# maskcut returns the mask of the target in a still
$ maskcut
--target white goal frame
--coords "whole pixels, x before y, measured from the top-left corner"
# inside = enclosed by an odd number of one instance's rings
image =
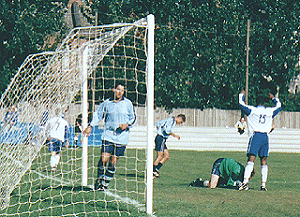
[[[147,74],[148,78],[147,93],[148,112],[147,113],[147,130],[148,134],[147,139],[147,191],[146,195],[147,199],[146,204],[146,212],[150,215],[153,211],[153,145],[154,137],[153,133],[154,125],[154,52],[155,54],[154,47],[154,32],[155,26],[154,15],[148,15],[147,19],[148,21],[148,67]]]
[[[106,53],[94,55],[99,49],[108,50],[119,40],[117,34],[112,36],[104,34],[105,40],[109,41],[101,48],[97,47],[96,43],[82,40],[77,44],[76,38],[77,30],[85,30],[80,34],[86,34],[85,37],[89,34],[89,28],[98,28],[96,27],[81,27],[72,30],[56,51],[30,55],[19,68],[18,72],[2,96],[0,102],[0,118],[4,119],[4,112],[14,105],[19,105],[22,112],[19,117],[22,123],[28,124],[28,135],[18,138],[13,141],[13,146],[9,146],[11,142],[5,142],[10,149],[19,147],[14,144],[27,144],[28,149],[34,146],[34,149],[29,151],[29,156],[23,155],[24,159],[19,158],[11,162],[15,168],[11,168],[9,162],[5,162],[7,174],[12,170],[17,170],[18,172],[12,183],[10,179],[3,178],[0,184],[1,193],[0,197],[2,210],[6,209],[9,205],[10,195],[14,189],[19,183],[24,175],[30,168],[46,140],[45,129],[35,129],[39,124],[40,118],[42,114],[37,112],[39,108],[43,108],[39,111],[47,110],[46,106],[51,105],[52,112],[49,112],[49,119],[54,116],[53,111],[58,109],[62,111],[70,104],[64,99],[71,99],[75,97],[80,86],[81,96],[82,128],[85,129],[88,125],[88,77]],[[153,153],[154,131],[154,34],[155,25],[154,15],[147,15],[147,41],[143,44],[147,44],[146,56],[143,60],[147,59],[146,66],[146,83],[147,95],[146,99],[147,113],[147,129],[146,176],[146,212],[151,215],[153,211]],[[88,186],[88,137],[83,137],[82,144],[82,170],[81,186]],[[123,26],[115,31],[118,32],[128,32],[132,25],[141,26],[145,27],[145,18],[133,24],[115,24],[100,26],[110,28]],[[72,63],[76,59],[79,69],[74,75],[64,74]],[[26,77],[28,84],[31,77],[34,81],[34,85],[24,88],[21,87],[26,81],[21,80]],[[5,122],[0,132],[3,133],[9,127]],[[51,98],[52,95],[64,93],[57,98]],[[95,56],[94,59],[89,58],[90,53]],[[56,60],[59,64],[51,65]],[[39,86],[40,82],[46,82],[50,81]],[[17,153],[22,150],[20,145],[20,150],[16,150]],[[24,160],[25,164],[18,160]],[[27,70],[29,74],[25,74]],[[20,96],[16,95],[20,92]]]
[[[147,18],[148,31],[147,64],[147,133],[147,179],[146,206],[146,212],[151,215],[153,211],[153,145],[154,137],[153,133],[154,125],[154,58],[155,54],[154,45],[154,36],[155,24],[154,15],[148,15]],[[88,53],[88,46],[83,52],[82,65],[82,75],[85,81],[82,85],[82,126],[84,130],[88,125],[88,90],[87,79],[88,73],[87,69]],[[83,137],[82,146],[83,151],[82,154],[82,186],[88,186],[88,137]]]

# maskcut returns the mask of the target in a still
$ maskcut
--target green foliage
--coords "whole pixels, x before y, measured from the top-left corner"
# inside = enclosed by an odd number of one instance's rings
[[[269,83],[260,76],[256,76],[255,81],[259,83],[261,88],[269,88],[274,92],[274,87],[279,85],[281,94],[288,95],[286,85],[292,77],[299,73],[295,66],[298,60],[299,50],[299,24],[299,4],[292,1],[279,1],[267,3],[262,1],[254,1],[249,4],[250,17],[254,22],[252,27],[254,31],[251,35],[251,47],[255,48],[251,53],[252,71],[263,73],[264,75],[272,77],[273,80]]]
[[[54,33],[55,32],[60,32],[62,28],[63,22],[62,16],[64,15],[64,11],[65,5],[62,3],[56,3],[50,0],[38,0],[34,1],[26,0],[21,0],[17,1],[0,1],[0,51],[1,55],[0,68],[0,93],[3,92],[10,81],[11,77],[15,74],[17,69],[22,63],[28,54],[37,53],[48,49],[44,47],[45,43],[45,37]]]
[[[297,1],[284,0],[280,1],[264,0],[225,0],[221,1],[197,0],[161,0],[155,1],[143,0],[95,0],[89,1],[85,0],[85,4],[89,7],[86,13],[98,14],[97,24],[104,24],[118,22],[131,22],[150,14],[154,14],[156,19],[155,42],[155,105],[169,109],[178,107],[205,108],[237,109],[237,96],[241,89],[245,89],[247,20],[251,19],[249,71],[249,103],[254,102],[256,94],[259,89],[266,89],[275,94],[279,87],[279,97],[283,100],[284,110],[299,111],[299,101],[288,102],[289,96],[287,84],[299,73],[299,67],[296,68],[299,52],[299,36],[300,6]],[[4,90],[15,70],[29,53],[40,52],[43,48],[45,36],[55,31],[59,31],[62,24],[63,6],[49,0],[45,1],[39,0],[33,4],[28,0],[1,2],[0,19],[0,48],[3,60],[0,64],[1,82],[0,93]],[[88,17],[90,23],[96,22]]]
[[[155,91],[155,104],[169,109],[178,107],[211,108],[237,109],[237,95],[245,86],[246,39],[247,19],[251,19],[249,82],[249,102],[254,102],[256,93],[260,89],[266,89],[275,94],[279,86],[280,98],[287,99],[287,85],[297,72],[296,65],[299,47],[299,14],[300,5],[296,2],[286,0],[282,1],[244,0],[236,1],[230,0],[220,1],[173,0],[147,1],[134,0],[120,1],[105,1],[93,0],[91,6],[95,14],[96,10],[99,15],[98,23],[129,22],[145,16],[150,13],[155,15],[156,21]],[[283,102],[283,104],[293,104],[283,109],[288,110],[298,109],[293,103]],[[271,76],[272,80],[268,82],[265,78]]]

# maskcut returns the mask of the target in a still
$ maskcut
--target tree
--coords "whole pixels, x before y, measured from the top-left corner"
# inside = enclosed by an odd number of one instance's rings
[[[251,19],[249,83],[249,103],[254,104],[257,90],[271,91],[275,94],[278,90],[285,110],[299,110],[299,98],[289,96],[287,85],[299,70],[295,66],[298,60],[299,52],[299,31],[300,7],[299,2],[292,0],[275,1],[271,0],[224,0],[220,1],[202,0],[159,0],[155,1],[145,0],[86,0],[85,14],[91,13],[94,15],[98,13],[98,25],[119,22],[132,22],[153,13],[156,19],[155,42],[155,105],[169,109],[178,107],[193,108],[207,108],[238,109],[237,96],[241,89],[245,87],[245,61],[246,31],[247,19]],[[16,12],[8,15],[4,26],[0,24],[0,31],[5,33],[9,39],[3,39],[0,48],[4,47],[8,50],[5,54],[6,59],[0,66],[6,74],[0,77],[6,85],[13,71],[11,69],[20,65],[25,56],[30,52],[39,52],[43,43],[44,36],[53,31],[58,31],[62,21],[61,5],[51,5],[48,0],[48,8],[44,9],[45,3],[40,0],[32,6],[27,1],[23,0],[27,4],[23,5],[19,3],[0,3],[8,11],[17,6]],[[40,25],[46,23],[32,18],[37,5],[42,5],[41,20],[53,20],[53,22],[47,23],[48,27]],[[60,12],[46,15],[44,14],[54,8]],[[28,25],[22,24],[23,14],[27,14],[26,21]],[[92,16],[87,16],[88,22],[93,23]],[[15,34],[9,34],[9,26]]]
[[[287,85],[296,74],[299,73],[295,66],[297,64],[299,53],[299,32],[300,10],[299,2],[295,1],[267,1],[257,0],[247,2],[247,7],[249,12],[250,18],[253,22],[251,37],[251,57],[252,67],[251,65],[252,79],[252,84],[258,84],[257,87],[264,89],[269,89],[274,92],[277,92],[277,86],[280,90],[280,95],[283,100],[283,107],[287,110],[296,110],[298,102],[293,103],[289,102],[288,95],[288,87]],[[267,82],[265,78],[269,78]],[[255,90],[254,87],[252,94]]]
[[[63,18],[62,20],[65,10],[65,6],[67,2],[63,3],[54,2],[50,0],[34,0],[36,1],[24,0],[17,1],[11,0],[13,1],[0,1],[0,51],[1,55],[0,68],[0,93],[3,93],[10,80],[15,73],[17,69],[22,63],[28,54],[35,53],[50,49],[55,49],[55,46],[51,47],[44,47],[46,36],[52,35],[55,32],[62,34]]]

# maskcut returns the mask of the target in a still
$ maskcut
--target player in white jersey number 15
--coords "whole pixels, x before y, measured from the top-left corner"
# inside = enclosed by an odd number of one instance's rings
[[[257,155],[259,155],[261,162],[261,169],[262,179],[261,190],[266,192],[266,184],[268,172],[267,159],[269,155],[269,142],[268,133],[271,131],[272,127],[273,118],[281,111],[281,104],[278,98],[274,97],[270,92],[268,97],[265,96],[261,94],[257,94],[256,99],[256,106],[246,105],[245,100],[245,92],[243,89],[239,95],[239,105],[242,110],[247,116],[248,127],[250,139],[249,140],[247,153],[248,161],[245,169],[244,180],[239,190],[247,190],[249,185],[248,183],[252,171],[254,167],[254,162]],[[265,107],[265,103],[269,100],[269,98],[273,101],[274,105],[273,107]]]

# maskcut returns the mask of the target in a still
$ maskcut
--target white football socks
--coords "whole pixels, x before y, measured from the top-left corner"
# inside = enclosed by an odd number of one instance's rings
[[[261,168],[262,183],[262,185],[260,186],[265,187],[265,184],[267,180],[268,172],[268,166],[266,165],[262,165]]]
[[[50,165],[51,167],[55,167],[55,155],[53,156],[51,155],[50,161]]]
[[[248,161],[245,168],[244,179],[243,183],[248,183],[249,181],[249,179],[253,170],[254,164],[253,162]]]
[[[60,156],[58,153],[56,156],[55,154],[55,162],[56,166],[59,164]]]
[[[53,167],[57,167],[58,164],[60,159],[60,155],[58,154],[54,155],[55,156],[51,155],[50,162],[50,166]]]

